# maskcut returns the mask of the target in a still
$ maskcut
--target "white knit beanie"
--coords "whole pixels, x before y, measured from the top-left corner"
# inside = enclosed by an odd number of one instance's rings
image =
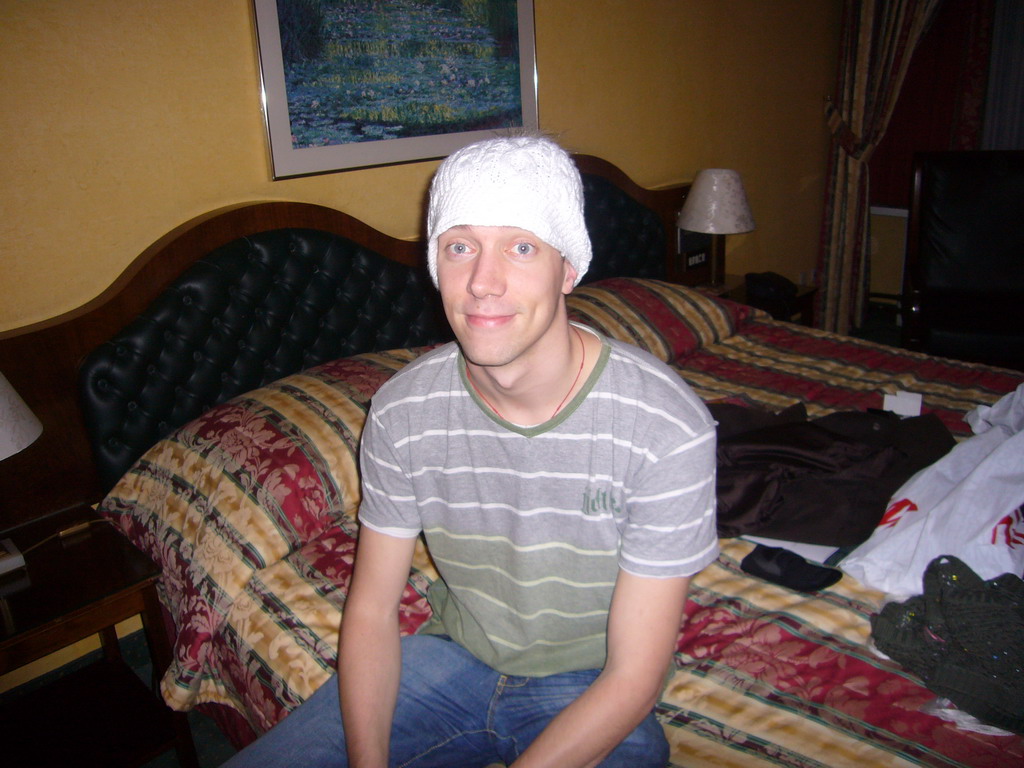
[[[439,167],[432,181],[427,221],[428,241],[428,265],[433,282],[437,285],[437,245],[439,236],[454,226],[509,226],[529,231],[554,248],[573,265],[577,273],[577,285],[587,271],[592,256],[591,245],[584,219],[584,202],[581,177],[569,154],[552,140],[536,137],[514,137],[484,140],[467,146],[450,155]]]

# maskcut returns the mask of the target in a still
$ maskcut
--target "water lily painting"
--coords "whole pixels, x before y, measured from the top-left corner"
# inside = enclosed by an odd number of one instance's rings
[[[537,129],[537,111],[532,0],[254,0],[263,90],[263,105],[269,140],[272,171],[274,179],[444,156],[467,143],[507,129]]]

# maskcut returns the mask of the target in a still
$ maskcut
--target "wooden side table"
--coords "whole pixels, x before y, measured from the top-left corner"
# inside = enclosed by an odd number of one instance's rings
[[[0,675],[91,635],[100,633],[104,658],[23,695],[6,694],[0,704],[0,720],[4,725],[4,763],[12,765],[76,765],[139,766],[174,746],[181,766],[199,768],[186,714],[171,711],[121,659],[114,624],[141,613],[156,679],[165,671],[171,660],[171,648],[165,631],[156,586],[160,570],[117,531],[86,507],[54,515],[2,534],[23,550],[83,521],[94,521],[85,530],[65,537],[57,536],[25,554],[26,569],[0,578]]]

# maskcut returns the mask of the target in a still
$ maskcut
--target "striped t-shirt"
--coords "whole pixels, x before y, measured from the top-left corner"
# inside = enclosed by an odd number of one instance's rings
[[[363,495],[360,522],[380,533],[411,538],[422,532],[441,578],[428,591],[433,617],[423,631],[447,634],[492,668],[506,674],[537,676],[604,666],[607,616],[619,568],[648,578],[690,576],[715,559],[718,551],[715,521],[715,429],[706,408],[676,373],[652,356],[629,345],[603,338],[602,355],[582,391],[551,420],[533,427],[519,427],[497,417],[466,383],[464,360],[454,342],[428,353],[396,374],[375,395],[360,447]]]

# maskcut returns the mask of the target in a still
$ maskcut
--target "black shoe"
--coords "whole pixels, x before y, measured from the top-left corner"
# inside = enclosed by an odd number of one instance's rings
[[[741,569],[745,572],[773,583],[802,592],[814,592],[828,587],[841,580],[842,572],[834,568],[814,564],[787,549],[770,547],[758,544],[741,562]]]

